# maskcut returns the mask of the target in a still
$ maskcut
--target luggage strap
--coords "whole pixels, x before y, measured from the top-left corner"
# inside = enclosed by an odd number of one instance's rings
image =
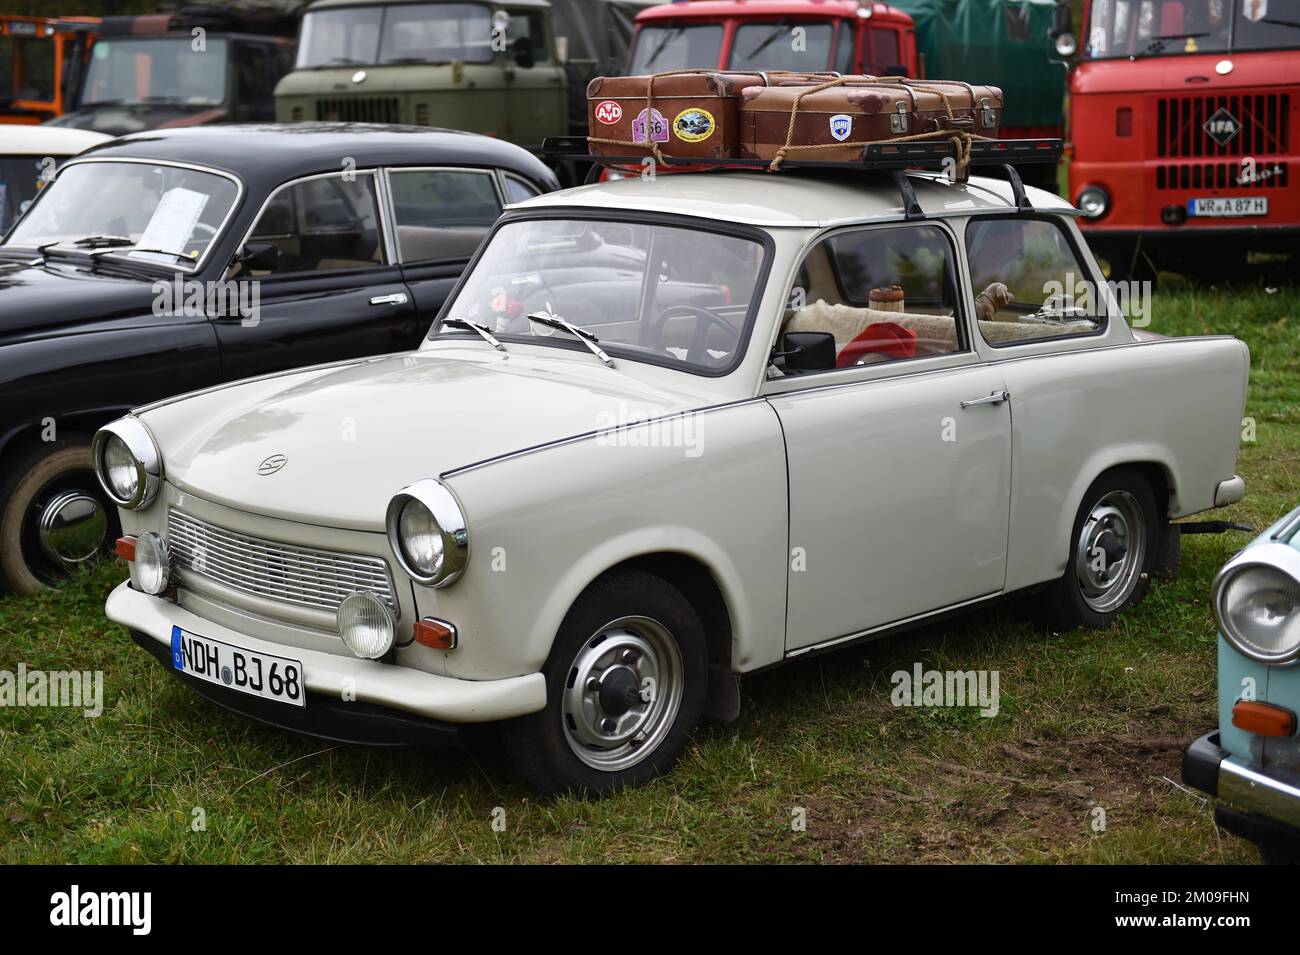
[[[785,144],[778,151],[768,168],[770,172],[777,172],[790,153],[798,151],[810,151],[851,147],[866,147],[870,141],[846,143],[839,142],[833,143],[794,145],[793,140],[796,120],[800,104],[805,96],[827,89],[853,84],[844,78],[839,78],[800,91],[795,97],[790,109],[790,117]],[[947,138],[954,146],[956,165],[956,181],[966,181],[969,175],[970,153],[971,144],[975,139],[986,140],[991,138],[960,130],[935,130],[930,132],[892,138],[883,141],[893,143]],[[949,120],[955,118],[947,94],[941,89],[910,82],[899,86],[912,91],[932,92],[939,95]],[[915,98],[913,93],[913,105],[915,109]],[[889,82],[880,85],[895,85]]]

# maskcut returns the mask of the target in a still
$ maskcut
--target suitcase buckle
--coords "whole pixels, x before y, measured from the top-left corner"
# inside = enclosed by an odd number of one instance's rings
[[[996,111],[992,108],[991,103],[989,98],[981,98],[981,123],[984,128],[993,128],[997,126],[997,120]]]
[[[907,111],[905,102],[900,101],[896,103],[896,112],[890,115],[890,132],[896,134],[907,133],[908,123]]]

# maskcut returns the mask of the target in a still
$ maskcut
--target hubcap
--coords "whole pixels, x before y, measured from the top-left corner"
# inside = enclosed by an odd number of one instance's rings
[[[647,617],[625,617],[608,624],[582,646],[571,665],[561,703],[565,737],[571,749],[585,764],[603,771],[617,771],[639,763],[658,746],[673,724],[681,703],[683,674],[680,650],[665,626]]]
[[[99,555],[107,530],[108,516],[102,503],[89,493],[74,490],[58,492],[41,506],[38,524],[38,531],[41,547],[47,556],[63,567],[71,569],[89,561]]]
[[[1145,562],[1146,528],[1142,510],[1136,498],[1126,491],[1112,491],[1098,501],[1084,522],[1076,545],[1075,560],[1077,577],[1085,603],[1093,610],[1100,613],[1110,612],[1123,605],[1131,594],[1139,579]]]

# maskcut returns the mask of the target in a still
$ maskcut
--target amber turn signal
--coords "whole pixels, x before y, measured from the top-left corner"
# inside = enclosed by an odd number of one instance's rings
[[[1275,705],[1256,701],[1239,700],[1233,707],[1232,724],[1237,727],[1259,735],[1271,737],[1288,737],[1294,735],[1296,730],[1296,715],[1291,711]]]
[[[119,557],[128,562],[132,562],[135,560],[136,546],[136,538],[129,536],[118,538],[115,544],[115,554]]]
[[[454,624],[427,616],[414,624],[414,640],[424,646],[439,650],[453,650],[457,645],[457,630]]]

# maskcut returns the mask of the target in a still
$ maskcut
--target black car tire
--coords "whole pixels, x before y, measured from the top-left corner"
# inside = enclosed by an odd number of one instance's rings
[[[670,769],[700,717],[706,693],[708,665],[704,631],[697,615],[679,589],[657,576],[637,570],[614,571],[593,583],[577,600],[564,619],[543,669],[547,687],[547,703],[544,710],[502,723],[502,734],[514,767],[533,786],[546,793],[602,794],[645,783]],[[608,731],[614,741],[630,733],[629,741],[603,749],[602,725],[618,727]],[[646,699],[646,672],[660,673]]]

